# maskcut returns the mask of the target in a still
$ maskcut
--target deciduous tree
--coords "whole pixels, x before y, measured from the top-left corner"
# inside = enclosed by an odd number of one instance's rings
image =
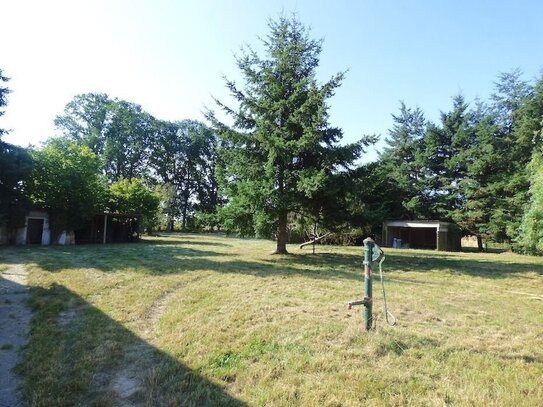
[[[138,214],[143,215],[144,224],[149,232],[157,222],[158,211],[160,202],[160,198],[159,194],[151,190],[142,179],[134,178],[130,180],[126,179],[121,179],[111,184],[109,191],[109,198],[108,209],[114,212],[134,214]]]
[[[107,189],[105,180],[100,173],[100,160],[89,147],[77,144],[64,138],[50,139],[42,149],[32,151],[32,157],[34,161],[34,168],[27,182],[29,197],[34,205],[49,211],[58,228],[76,228],[86,221],[93,215],[105,209],[107,194]]]

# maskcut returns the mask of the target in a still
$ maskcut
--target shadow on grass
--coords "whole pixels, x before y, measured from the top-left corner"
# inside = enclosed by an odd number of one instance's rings
[[[511,274],[532,272],[543,275],[543,265],[539,264],[528,264],[509,259],[504,255],[503,261],[491,260],[487,258],[475,259],[468,259],[451,256],[436,256],[427,254],[419,256],[410,256],[396,253],[387,257],[387,266],[388,270],[418,272],[443,271],[479,277],[490,278],[503,278],[513,275]]]
[[[243,260],[241,253],[221,248],[228,247],[228,243],[220,244],[215,250],[211,247],[213,242],[203,242],[208,244],[200,244],[200,240],[183,239],[181,235],[179,240],[171,239],[166,241],[156,240],[138,243],[100,245],[9,248],[14,252],[19,252],[20,257],[31,263],[35,263],[46,271],[53,272],[76,268],[84,269],[91,268],[106,272],[130,271],[152,275],[175,274],[200,271],[247,274],[262,277],[285,276],[299,276],[318,279],[342,279],[362,281],[362,253],[318,253],[313,256],[310,252],[283,256],[263,256],[261,260]],[[488,278],[504,278],[515,273],[533,272],[543,275],[543,265],[519,262],[516,258],[503,255],[503,261],[483,255],[466,255],[466,258],[454,253],[418,251],[389,251],[385,264],[386,273],[401,272],[426,272],[439,271]],[[0,263],[2,260],[2,249],[0,249]]]
[[[128,271],[153,275],[177,274],[201,271],[209,271],[223,273],[237,273],[262,277],[285,276],[302,276],[310,278],[323,279],[335,278],[361,280],[361,267],[339,267],[334,263],[342,260],[341,256],[329,255],[322,259],[306,256],[271,257],[271,260],[256,261],[238,260],[241,254],[197,249],[170,244],[160,245],[154,243],[64,246],[12,248],[16,258],[27,263],[34,263],[44,270],[53,273],[73,269],[94,269],[106,272],[121,272]],[[5,261],[9,262],[9,258],[3,259],[0,251],[0,262]],[[302,259],[306,259],[305,264]]]
[[[424,272],[441,271],[457,273],[480,277],[493,278],[504,278],[512,274],[532,272],[543,275],[543,265],[522,263],[504,254],[502,262],[486,257],[479,258],[475,255],[468,259],[459,257],[456,253],[438,252],[431,253],[413,250],[409,251],[387,253],[385,248],[386,258],[384,264],[387,273],[396,272]],[[329,275],[340,277],[345,274],[337,268],[350,269],[355,273],[346,273],[350,276],[354,274],[356,279],[360,278],[363,265],[363,253],[355,254],[320,253],[315,255],[307,254],[296,255],[265,261],[270,264],[282,264],[297,265],[301,267],[321,267],[323,271],[328,271]],[[378,269],[376,264],[373,269]]]
[[[228,394],[224,387],[213,383],[179,361],[148,343],[73,292],[58,284],[54,284],[48,288],[31,287],[31,305],[34,312],[29,343],[26,347],[23,360],[18,367],[18,371],[24,378],[23,393],[28,405],[46,406],[61,405],[147,405],[159,406],[182,405],[206,405],[245,406],[245,403]]]
[[[160,234],[156,236],[159,237],[159,240],[149,240],[144,237],[142,238],[141,242],[150,244],[159,245],[191,245],[204,246],[227,247],[231,247],[232,245],[227,243],[214,241],[197,240],[187,239],[186,236],[180,236],[181,239],[177,239],[172,235],[162,235]]]
[[[500,248],[488,248],[483,251],[481,251],[476,247],[462,247],[462,252],[471,253],[486,253],[499,254],[507,252],[510,249]]]

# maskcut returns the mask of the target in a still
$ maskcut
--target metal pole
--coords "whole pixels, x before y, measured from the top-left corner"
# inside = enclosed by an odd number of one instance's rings
[[[373,321],[372,318],[372,270],[371,266],[373,255],[373,251],[375,246],[375,242],[371,238],[367,238],[363,241],[364,245],[364,301],[364,318],[366,330],[371,330]]]

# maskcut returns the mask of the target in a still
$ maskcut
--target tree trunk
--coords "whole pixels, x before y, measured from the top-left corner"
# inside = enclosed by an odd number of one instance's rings
[[[188,202],[185,200],[183,204],[182,211],[182,230],[184,231],[186,230],[187,222],[187,212]]]
[[[483,238],[479,235],[477,235],[477,240],[478,250],[479,252],[483,252],[484,250],[482,239]]]
[[[287,242],[288,238],[287,225],[287,213],[288,212],[284,211],[279,214],[277,233],[276,246],[276,250],[271,254],[289,254],[286,247]]]

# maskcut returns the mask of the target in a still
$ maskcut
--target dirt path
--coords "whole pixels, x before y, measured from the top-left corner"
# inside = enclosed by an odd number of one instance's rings
[[[23,405],[17,390],[20,383],[19,377],[11,370],[16,366],[19,350],[26,343],[31,315],[31,313],[26,304],[28,298],[27,273],[23,264],[12,263],[7,270],[0,272],[0,407],[17,407]]]

